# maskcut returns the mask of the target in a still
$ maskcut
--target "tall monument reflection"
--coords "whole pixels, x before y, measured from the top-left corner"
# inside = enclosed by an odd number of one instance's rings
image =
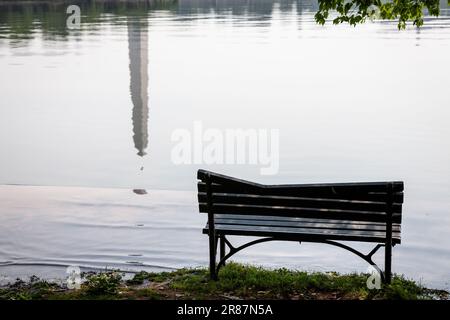
[[[146,153],[146,149],[148,145],[148,57],[148,45],[147,24],[145,20],[130,20],[128,22],[128,37],[129,55],[130,63],[129,67],[130,71],[130,90],[133,107],[132,115],[133,129],[133,135],[134,145],[137,150],[137,155],[143,157]]]
[[[127,24],[128,30],[128,37],[129,57],[130,63],[129,67],[130,71],[130,91],[133,108],[132,112],[133,134],[134,145],[137,150],[137,155],[142,158],[146,155],[146,151],[148,144],[148,115],[149,111],[148,106],[148,47],[147,22],[143,19],[139,19],[133,20],[131,17]],[[133,193],[142,195],[147,193],[145,189],[133,189]],[[144,169],[142,165],[141,171]]]

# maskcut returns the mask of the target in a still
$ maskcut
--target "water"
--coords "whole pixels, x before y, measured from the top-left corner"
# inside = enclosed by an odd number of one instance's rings
[[[394,248],[393,270],[437,288],[450,288],[450,173],[449,80],[450,28],[449,7],[442,1],[440,18],[426,17],[424,28],[398,31],[395,22],[370,22],[356,27],[327,25],[323,27],[314,23],[315,1],[181,1],[151,6],[110,1],[91,3],[81,2],[81,30],[67,30],[65,5],[0,3],[0,199],[0,273],[6,281],[18,275],[64,273],[64,266],[71,264],[92,268],[119,268],[124,270],[163,269],[207,265],[207,238],[200,233],[206,218],[198,213],[195,193],[197,168],[204,168],[264,183],[288,183],[405,180],[405,198],[401,245]],[[192,129],[196,120],[205,128],[278,129],[280,134],[280,165],[278,175],[262,176],[258,165],[176,165],[171,161],[172,133],[177,129]],[[283,266],[310,270],[367,271],[364,262],[340,249],[311,244],[269,243],[245,251],[235,259],[274,267]]]

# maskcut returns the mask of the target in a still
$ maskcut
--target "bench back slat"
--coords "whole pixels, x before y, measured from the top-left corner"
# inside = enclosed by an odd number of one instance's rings
[[[331,191],[334,192],[360,193],[371,192],[387,192],[388,188],[388,183],[392,183],[392,192],[401,192],[404,188],[404,184],[402,181],[384,182],[361,182],[339,183],[300,184],[274,185],[265,185],[231,177],[204,170],[198,170],[197,178],[204,182],[209,177],[213,180],[210,182],[225,186],[229,186],[237,190],[244,188],[248,190],[264,188],[262,189],[274,189],[286,191],[290,190],[295,191],[300,188],[302,191],[327,192]]]
[[[286,188],[267,187],[255,188],[235,188],[225,185],[221,185],[214,182],[211,187],[213,193],[249,194],[250,195],[284,196],[305,197],[312,197],[324,199],[358,200],[362,201],[383,202],[387,201],[387,192],[346,192],[340,191],[337,193],[335,188],[334,191],[330,188],[321,191],[312,189],[294,188],[290,189]],[[404,197],[403,192],[398,191],[398,192],[393,193],[393,197],[394,203],[403,203]],[[206,192],[206,184],[203,182],[198,182],[198,192]]]
[[[307,208],[337,209],[348,210],[386,212],[387,208],[386,202],[363,201],[340,199],[312,198],[301,197],[271,196],[264,196],[248,194],[215,193],[214,193],[213,192],[212,197],[213,204],[224,204],[251,205],[257,203],[260,205]],[[198,203],[206,205],[207,199],[206,193],[200,192],[198,194]],[[402,205],[399,203],[393,203],[393,213],[402,213]]]
[[[225,214],[275,216],[327,219],[381,222],[387,222],[388,200],[389,202],[388,187],[389,183],[392,188],[392,222],[401,224],[401,217],[403,198],[403,182],[398,181],[390,182],[376,182],[320,184],[272,185],[263,185],[202,170],[198,170],[198,178],[202,181],[198,183],[199,212],[208,212],[206,188],[206,181],[210,178],[211,186],[211,209],[214,214]]]

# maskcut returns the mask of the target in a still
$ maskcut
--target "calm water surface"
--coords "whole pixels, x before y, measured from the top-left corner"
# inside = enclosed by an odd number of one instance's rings
[[[128,270],[207,265],[207,240],[201,233],[205,217],[197,213],[195,172],[200,167],[265,183],[286,183],[391,180],[405,180],[403,243],[394,249],[394,270],[436,287],[450,289],[450,98],[448,86],[450,82],[450,11],[446,1],[441,1],[441,17],[427,17],[423,28],[398,31],[395,22],[370,22],[355,28],[347,26],[317,26],[314,21],[316,1],[194,1],[181,0],[158,6],[128,5],[110,0],[96,4],[82,3],[82,30],[66,30],[65,5],[48,6],[43,2],[32,4],[0,4],[0,272],[6,280],[20,274],[36,273],[44,267],[55,268],[72,264],[95,268],[112,267]],[[201,121],[204,128],[280,129],[280,166],[278,175],[261,176],[258,165],[176,165],[171,162],[172,132],[177,129],[193,129],[194,121]],[[282,266],[311,270],[366,271],[366,264],[346,252],[318,245],[276,244],[261,244],[236,258],[273,267]],[[132,189],[147,189],[147,195],[137,195]]]

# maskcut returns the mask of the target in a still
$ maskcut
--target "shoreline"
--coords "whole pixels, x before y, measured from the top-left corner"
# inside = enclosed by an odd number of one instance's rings
[[[416,282],[401,275],[394,275],[392,283],[388,285],[381,285],[381,289],[369,289],[367,285],[368,274],[341,274],[334,272],[315,272],[311,273],[284,269],[271,270],[256,266],[231,263],[221,269],[218,281],[209,280],[209,271],[205,268],[197,268],[183,269],[167,272],[140,272],[127,279],[123,277],[123,273],[118,271],[98,272],[87,272],[81,273],[81,277],[69,285],[61,283],[46,281],[32,275],[28,281],[18,279],[13,283],[0,287],[0,300],[200,300],[305,300],[414,300],[418,299],[433,300],[450,300],[449,291],[427,288]],[[80,288],[74,290],[72,285]]]

